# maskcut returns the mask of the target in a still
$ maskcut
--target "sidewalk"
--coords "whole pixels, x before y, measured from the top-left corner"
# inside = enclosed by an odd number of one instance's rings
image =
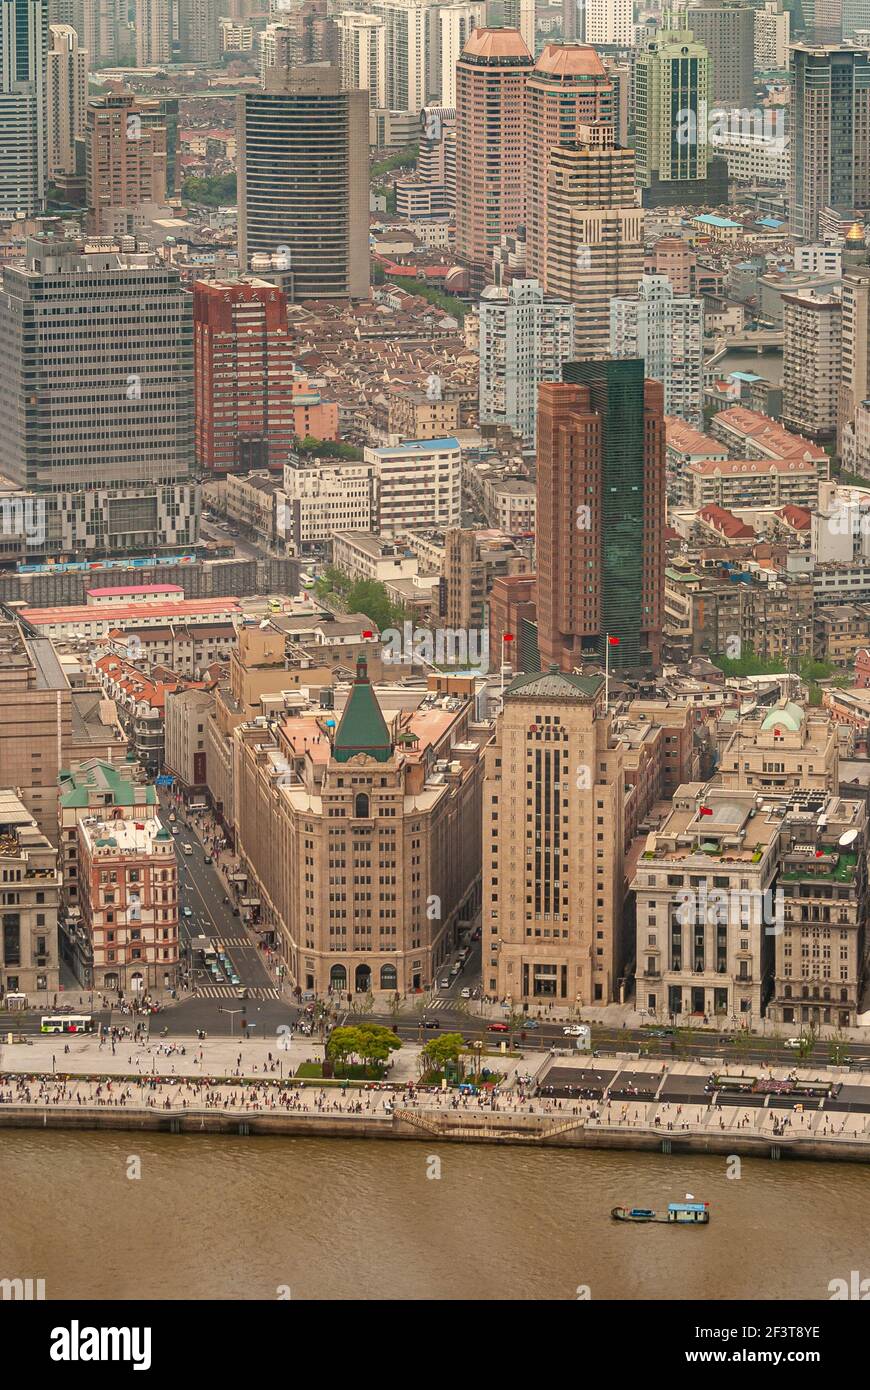
[[[323,1061],[323,1046],[312,1039],[293,1037],[284,1032],[271,1037],[250,1040],[220,1038],[199,1043],[195,1038],[166,1040],[154,1039],[143,1045],[126,1038],[116,1042],[114,1056],[108,1042],[101,1048],[95,1035],[36,1036],[30,1044],[0,1044],[0,1073],[49,1073],[53,1071],[70,1074],[196,1076],[239,1074],[250,1078],[270,1075],[273,1079],[291,1077],[303,1061]],[[537,1072],[549,1054],[525,1052],[522,1057],[505,1058],[495,1055],[484,1058],[484,1064],[504,1075],[503,1087],[511,1086],[516,1076]],[[418,1082],[421,1045],[407,1041],[392,1057],[393,1065],[387,1079],[391,1082]],[[64,1044],[69,1045],[70,1053],[64,1054]]]

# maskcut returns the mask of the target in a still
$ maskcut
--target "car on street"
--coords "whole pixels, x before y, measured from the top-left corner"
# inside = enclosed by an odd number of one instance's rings
[[[206,865],[210,865],[214,862],[210,855],[206,854],[204,857],[204,862]]]
[[[470,987],[464,987],[461,991],[461,998],[466,999],[471,998],[471,994],[472,992]]]
[[[671,1028],[655,1028],[647,1031],[647,1036],[652,1037],[661,1037],[661,1038],[674,1036],[675,1030]]]
[[[422,1027],[430,1029],[436,1028],[440,1028],[440,1023],[438,1019],[422,1019]]]
[[[573,1024],[562,1027],[563,1036],[577,1037],[583,1035],[583,1028],[581,1025]]]
[[[791,1050],[799,1050],[804,1040],[800,1038],[790,1038],[785,1040],[784,1045],[785,1048]]]
[[[510,1031],[508,1025],[502,1022],[494,1022],[488,1026],[488,1032],[506,1033]]]
[[[451,983],[450,979],[446,976],[441,978],[439,984],[439,988],[443,990],[449,989]]]
[[[529,1017],[524,1020],[522,1026],[525,1029],[536,1029],[540,1027],[540,1021],[534,1017]]]
[[[182,846],[183,852],[186,856],[191,856],[193,853],[193,849],[192,845],[188,843],[184,843]]]
[[[189,906],[185,906],[182,910],[182,914],[187,920],[193,916],[192,910]]]
[[[234,986],[238,987],[241,983],[240,978],[234,971],[230,975],[230,983]]]

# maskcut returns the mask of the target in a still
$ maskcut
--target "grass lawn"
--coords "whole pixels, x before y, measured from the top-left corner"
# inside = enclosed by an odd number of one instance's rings
[[[382,1065],[368,1066],[361,1064],[336,1064],[331,1074],[327,1079],[363,1081],[378,1081],[383,1079],[384,1070]],[[294,1076],[300,1079],[323,1079],[323,1062],[304,1062],[298,1068]]]

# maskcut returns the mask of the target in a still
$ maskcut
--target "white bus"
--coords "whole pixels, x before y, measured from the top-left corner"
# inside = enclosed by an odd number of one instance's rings
[[[91,1015],[60,1014],[52,1016],[42,1016],[41,1021],[40,1032],[44,1034],[63,1033],[77,1034],[94,1032],[96,1026]]]

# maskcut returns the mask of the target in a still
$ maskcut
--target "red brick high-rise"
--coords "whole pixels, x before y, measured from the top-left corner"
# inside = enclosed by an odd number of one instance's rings
[[[456,66],[456,253],[470,270],[473,288],[481,288],[492,279],[492,251],[504,234],[513,234],[525,221],[525,83],[534,61],[518,29],[481,28],[473,31]]]
[[[268,467],[277,471],[283,467],[294,441],[293,367],[284,293],[274,285],[260,279],[226,282],[195,282],[194,293],[195,430],[197,465],[202,472],[222,473]]]
[[[585,658],[604,659],[608,634],[618,641],[609,648],[612,667],[659,666],[663,615],[665,494],[663,386],[643,377],[643,360],[619,360],[566,363],[563,384],[543,384],[539,387],[536,544],[538,641],[542,670],[552,663],[569,672]]]

